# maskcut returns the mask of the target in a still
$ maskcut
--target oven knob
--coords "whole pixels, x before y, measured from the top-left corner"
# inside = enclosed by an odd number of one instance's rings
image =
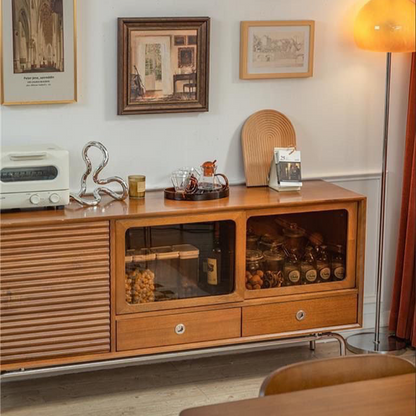
[[[60,201],[60,198],[58,194],[54,194],[50,195],[49,199],[51,203],[56,204]]]
[[[30,202],[34,205],[38,205],[40,203],[40,199],[39,195],[35,194],[30,197]]]

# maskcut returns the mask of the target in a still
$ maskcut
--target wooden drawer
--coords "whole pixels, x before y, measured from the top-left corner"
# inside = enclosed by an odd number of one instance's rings
[[[311,329],[324,328],[341,325],[352,324],[357,322],[357,295],[340,296],[292,302],[286,302],[266,305],[243,307],[242,336],[249,336],[280,333]]]
[[[234,308],[217,311],[199,312],[156,317],[140,317],[132,319],[128,319],[117,322],[117,350],[120,351],[152,347],[172,345],[206,341],[230,338],[236,338],[241,336],[241,308]],[[180,325],[183,325],[184,331],[180,332]]]

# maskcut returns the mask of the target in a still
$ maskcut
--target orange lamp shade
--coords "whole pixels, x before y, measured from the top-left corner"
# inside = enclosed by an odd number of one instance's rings
[[[354,26],[354,36],[357,46],[363,49],[382,52],[411,52],[415,51],[415,24],[416,16],[415,3],[410,0],[371,0],[364,5],[357,15]]]

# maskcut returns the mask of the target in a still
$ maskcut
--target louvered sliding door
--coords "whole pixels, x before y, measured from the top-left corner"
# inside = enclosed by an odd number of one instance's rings
[[[1,363],[14,363],[110,351],[110,299],[109,222],[84,223],[1,229]]]

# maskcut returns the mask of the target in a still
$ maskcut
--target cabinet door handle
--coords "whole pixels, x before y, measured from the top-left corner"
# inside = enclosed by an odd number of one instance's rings
[[[186,328],[184,324],[177,324],[175,328],[175,332],[177,335],[181,335],[185,333],[185,330]]]
[[[299,310],[296,314],[296,319],[299,321],[301,321],[305,319],[306,315],[306,314],[303,310]]]

